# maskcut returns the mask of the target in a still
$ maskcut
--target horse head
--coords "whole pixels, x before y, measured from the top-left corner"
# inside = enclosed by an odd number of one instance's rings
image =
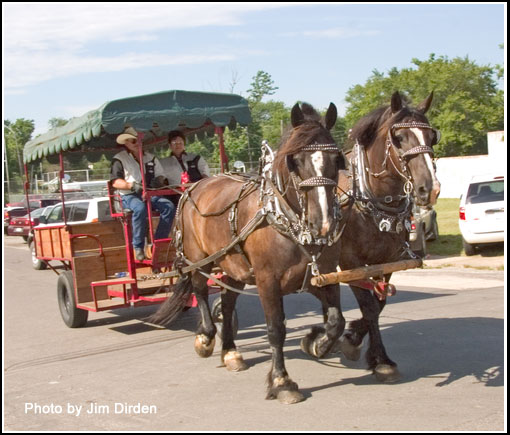
[[[292,108],[291,115],[292,129],[287,136],[279,150],[275,162],[275,167],[285,181],[287,188],[286,198],[289,203],[300,216],[301,221],[305,223],[313,237],[326,238],[336,228],[337,208],[335,203],[336,187],[338,179],[338,169],[345,169],[345,160],[343,156],[331,135],[330,130],[335,124],[337,117],[337,110],[335,105],[331,103],[323,121],[313,107],[308,104],[304,103],[300,107],[298,103]]]
[[[440,184],[435,174],[433,159],[433,146],[440,140],[440,132],[431,127],[425,115],[431,105],[433,92],[415,108],[408,107],[403,101],[399,93],[395,92],[392,96],[390,106],[378,108],[358,121],[350,132],[349,139],[356,142],[367,152],[367,174],[359,174],[370,179],[366,183],[372,191],[375,197],[382,197],[397,198],[409,195],[413,189],[416,202],[420,205],[432,205],[436,203],[440,190]]]
[[[440,192],[440,184],[435,174],[435,167],[433,161],[433,146],[440,141],[440,132],[430,126],[425,114],[430,107],[433,97],[433,92],[414,109],[405,106],[399,93],[395,91],[391,100],[391,110],[390,127],[386,137],[388,142],[396,152],[400,168],[407,172],[413,185],[417,205],[434,205]]]

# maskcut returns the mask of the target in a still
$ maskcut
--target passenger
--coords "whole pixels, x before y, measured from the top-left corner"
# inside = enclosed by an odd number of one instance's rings
[[[210,176],[210,171],[207,162],[201,156],[191,153],[185,152],[185,145],[186,143],[184,134],[180,131],[174,130],[169,133],[168,140],[171,150],[171,156],[161,159],[161,164],[169,185],[174,185],[181,184],[182,180],[186,180],[186,176],[182,174],[187,174],[187,182],[195,182],[199,180]],[[181,195],[177,194],[169,197],[176,206]]]
[[[123,207],[133,211],[132,220],[133,244],[136,260],[141,261],[145,259],[144,251],[148,212],[143,194],[142,179],[139,161],[139,151],[137,139],[137,131],[130,127],[117,137],[117,143],[126,148],[114,156],[112,161],[110,178],[114,188],[118,189],[121,195]],[[164,197],[155,196],[151,198],[152,207],[160,212],[159,224],[154,235],[154,239],[168,238],[173,220],[176,212],[176,208],[173,203]],[[162,167],[157,158],[145,151],[143,156],[146,186],[161,187],[166,182]]]

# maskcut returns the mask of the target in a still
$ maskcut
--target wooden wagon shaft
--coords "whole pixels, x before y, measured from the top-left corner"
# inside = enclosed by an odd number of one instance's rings
[[[311,279],[311,284],[314,286],[321,287],[332,284],[336,284],[342,282],[346,283],[357,280],[364,279],[369,277],[380,276],[402,270],[405,270],[413,268],[422,267],[423,263],[421,259],[413,259],[409,260],[403,260],[397,262],[373,265],[337,272],[316,276]]]

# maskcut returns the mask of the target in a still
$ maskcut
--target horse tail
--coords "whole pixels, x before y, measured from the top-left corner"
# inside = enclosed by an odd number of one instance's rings
[[[172,294],[153,315],[146,319],[147,322],[164,326],[168,325],[174,321],[186,306],[193,290],[191,275],[191,273],[187,273],[179,278],[173,289]]]

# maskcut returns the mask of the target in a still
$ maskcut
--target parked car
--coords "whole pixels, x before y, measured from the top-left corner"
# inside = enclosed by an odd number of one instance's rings
[[[108,197],[97,198],[71,201],[65,203],[65,211],[67,223],[73,225],[84,223],[113,220],[110,213],[110,207]],[[60,203],[46,208],[39,218],[39,223],[38,227],[43,226],[58,225],[63,223],[63,216],[62,203]],[[33,242],[33,232],[28,235],[29,248],[32,253],[32,264],[34,269],[39,270],[45,269],[47,265],[44,261],[37,259],[35,252],[35,245]]]
[[[26,200],[7,204],[4,208],[4,234],[8,234],[8,227],[13,217],[20,217],[24,216],[28,214],[28,209],[27,205]],[[31,211],[61,202],[60,199],[53,198],[51,199],[30,199],[29,201],[30,209]]]
[[[436,240],[439,234],[437,219],[437,214],[432,206],[425,207],[414,204],[412,210],[411,225],[411,229],[409,237],[409,243],[412,251],[423,258],[427,255],[427,249],[426,242]]]
[[[462,194],[459,209],[459,225],[463,240],[463,245],[465,253],[469,256],[475,254],[476,248],[486,244],[500,243],[504,241],[505,223],[504,192],[504,176],[498,176],[486,175],[473,177]]]
[[[27,209],[23,207],[19,207],[10,205],[11,206],[4,207],[4,234],[8,234],[8,227],[10,223],[11,220],[15,217],[17,217],[22,216],[27,214]]]
[[[26,242],[31,229],[30,225],[30,218],[34,227],[39,224],[39,218],[45,208],[44,207],[32,211],[29,218],[28,214],[18,217],[13,217],[10,221],[8,226],[7,233],[10,236],[22,236]]]

